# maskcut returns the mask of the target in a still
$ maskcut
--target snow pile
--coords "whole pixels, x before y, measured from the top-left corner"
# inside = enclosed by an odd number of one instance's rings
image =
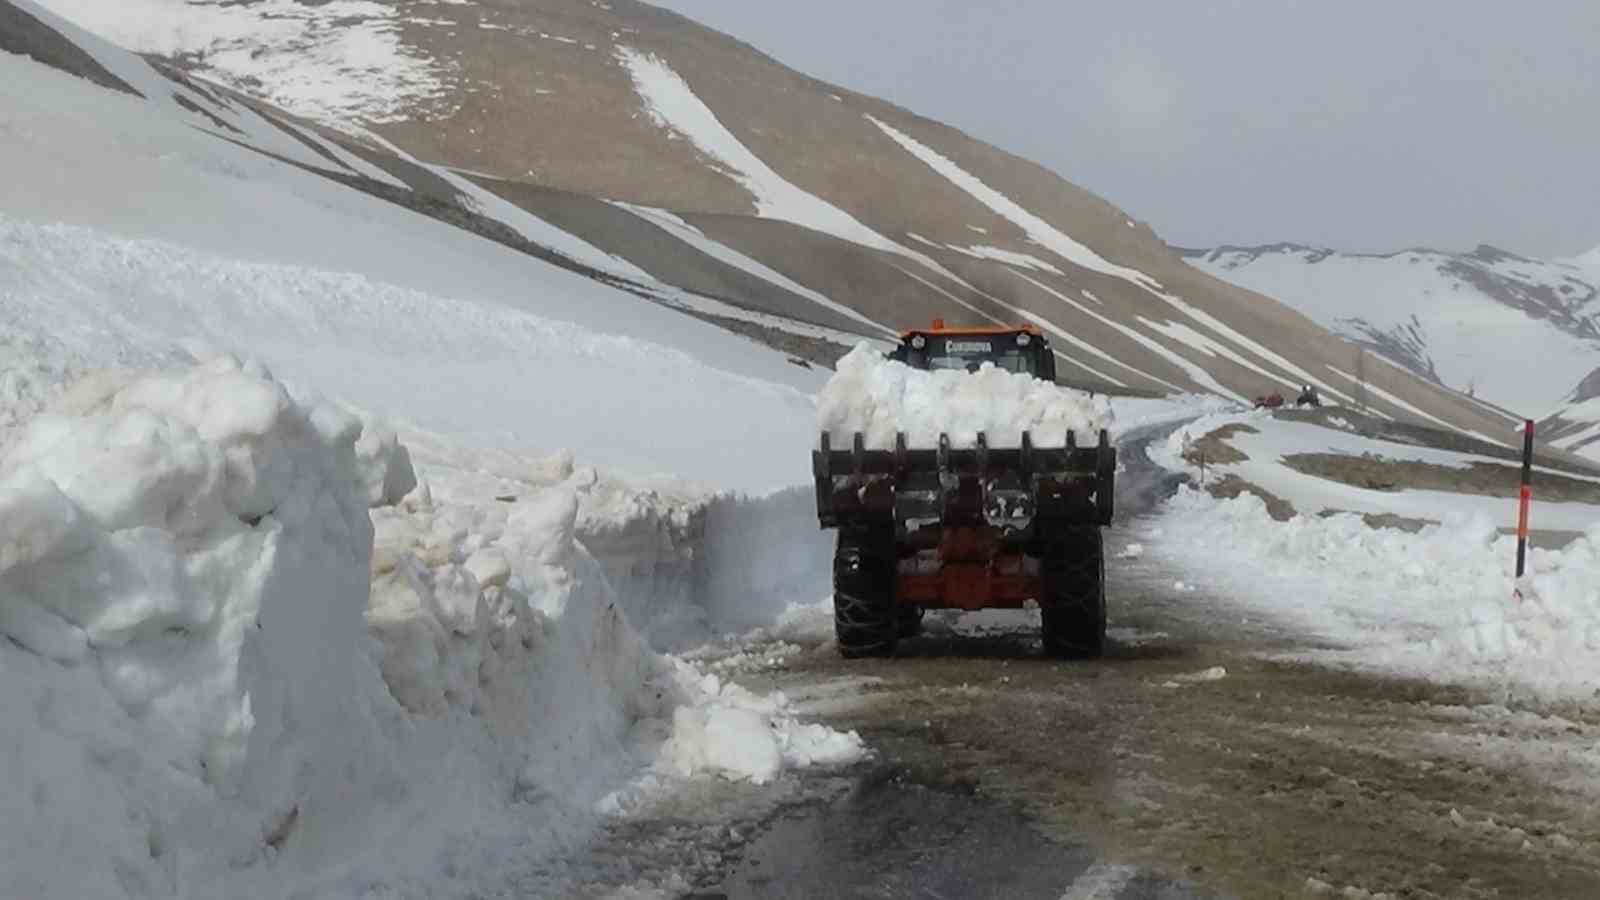
[[[1402,674],[1498,685],[1516,693],[1545,697],[1590,697],[1600,673],[1600,522],[1562,551],[1529,550],[1528,576],[1518,585],[1514,577],[1515,539],[1500,535],[1486,516],[1453,516],[1418,533],[1368,528],[1358,516],[1297,517],[1286,523],[1273,522],[1260,499],[1248,494],[1222,501],[1187,488],[1174,499],[1163,521],[1162,552],[1245,604],[1346,648],[1316,655]]]
[[[697,700],[675,710],[673,735],[662,755],[663,763],[684,777],[707,771],[760,784],[768,782],[786,768],[804,768],[813,765],[840,765],[861,759],[867,753],[856,732],[841,733],[816,724],[801,724],[790,710],[788,700],[781,692],[762,697],[681,662],[678,677],[692,681],[689,691]]]
[[[75,378],[81,370],[81,362],[72,354],[61,350],[58,339],[46,334],[30,334],[14,326],[0,310],[0,451],[8,444],[13,434],[44,409],[59,392],[62,385]]]
[[[326,841],[349,825],[352,800],[375,793],[389,769],[375,712],[384,698],[363,646],[371,525],[357,490],[356,420],[329,407],[300,408],[264,371],[223,358],[184,374],[137,377],[105,374],[81,382],[21,433],[0,460],[0,636],[0,714],[9,724],[4,741],[10,774],[1,787],[0,896],[105,896],[165,894],[194,887],[198,867],[244,866],[272,855],[297,835],[311,843]]]
[[[394,431],[367,420],[355,446],[365,487],[367,504],[373,507],[392,506],[398,503],[418,485],[408,451],[400,442]]]
[[[1017,447],[1024,431],[1030,432],[1036,447],[1062,447],[1070,430],[1076,433],[1080,445],[1091,445],[1097,438],[1099,429],[1111,427],[1112,408],[1108,400],[987,365],[977,372],[919,370],[889,359],[862,343],[842,359],[818,398],[819,423],[837,449],[850,447],[854,433],[861,432],[869,449],[893,449],[897,432],[904,432],[909,447],[934,448],[941,433],[948,434],[953,446],[974,446],[978,433],[985,433],[990,447]]]

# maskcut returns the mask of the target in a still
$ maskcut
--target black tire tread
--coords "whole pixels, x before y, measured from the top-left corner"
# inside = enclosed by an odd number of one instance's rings
[[[1040,600],[1043,644],[1047,655],[1070,659],[1092,659],[1102,657],[1105,648],[1106,615],[1103,538],[1099,528],[1091,526],[1059,527],[1043,540],[1041,550],[1041,579],[1044,595]]]
[[[836,635],[840,653],[846,659],[889,656],[893,654],[901,631],[901,622],[894,605],[894,584],[896,565],[892,531],[888,529],[849,528],[840,530],[834,562],[834,602]]]

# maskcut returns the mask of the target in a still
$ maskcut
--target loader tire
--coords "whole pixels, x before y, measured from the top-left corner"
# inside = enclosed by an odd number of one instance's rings
[[[897,629],[898,637],[902,639],[917,637],[923,633],[923,620],[925,612],[922,608],[916,606],[902,605],[897,605],[896,612]]]
[[[892,529],[840,529],[834,563],[834,599],[836,634],[841,655],[848,659],[893,655],[900,631],[901,623],[894,604],[894,586],[896,567]]]
[[[1102,534],[1097,527],[1073,527],[1062,529],[1046,538],[1041,554],[1041,578],[1044,596],[1040,599],[1043,644],[1047,655],[1071,659],[1094,659],[1103,655],[1106,631],[1105,579]]]

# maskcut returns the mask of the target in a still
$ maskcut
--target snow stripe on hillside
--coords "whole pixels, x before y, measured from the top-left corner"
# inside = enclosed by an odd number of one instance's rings
[[[1038,280],[1019,272],[1012,272],[1015,276],[1062,301],[1073,308],[1124,335],[1185,372],[1194,384],[1223,397],[1242,403],[1244,398],[1225,387],[1200,366],[1154,339],[1141,333],[1136,329],[1101,314]],[[1187,389],[1140,371],[1142,376],[1182,394]]]
[[[1315,377],[1311,373],[1263,345],[1240,333],[1209,313],[1196,307],[1173,295],[1164,292],[1160,294],[1165,301],[1193,319],[1227,339],[1247,349],[1264,360],[1295,376],[1295,384],[1316,385],[1324,394],[1351,403],[1351,398],[1332,388],[1326,380]],[[1258,372],[1263,371],[1230,351],[1230,358]]]
[[[656,56],[619,45],[617,55],[630,74],[647,113],[656,124],[685,136],[701,151],[727,169],[727,173],[754,196],[759,217],[788,222],[862,246],[908,258],[954,282],[970,289],[968,284],[928,256],[897,243],[871,229],[845,211],[787,181],[746,147],[718,118],[677,73]]]
[[[648,284],[657,282],[652,275],[625,259],[610,253],[569,232],[562,230],[525,209],[506,200],[495,193],[444,167],[418,163],[447,181],[460,192],[467,206],[490,218],[505,223],[526,239],[600,271],[634,281]]]
[[[973,258],[994,261],[1059,276],[1065,275],[1058,268],[1032,255],[987,245],[976,245],[965,247],[947,243],[946,248]]]
[[[1143,288],[1160,291],[1162,287],[1157,281],[1142,272],[1112,263],[964,170],[935,151],[870,115],[864,116],[893,140],[936,172],[998,214],[1020,227],[1034,243],[1046,248],[1079,267],[1126,280]]]
[[[941,244],[914,232],[908,232],[907,237],[917,242],[938,249],[947,249],[972,258],[1000,262],[1038,272],[1042,272],[1064,277],[1064,272],[1051,264],[1032,255],[988,245],[963,246],[955,244]]]
[[[412,190],[410,185],[392,175],[386,170],[347,150],[336,141],[325,139],[313,129],[302,127],[292,122],[284,121],[282,125],[337,159],[339,163],[355,174],[390,186],[408,191]]]
[[[874,334],[895,335],[894,331],[872,320],[854,309],[834,301],[819,292],[804,286],[758,261],[712,238],[680,217],[664,209],[614,201],[614,205],[633,213],[711,257],[762,279],[782,289],[798,295],[834,312],[863,324]]]
[[[481,214],[509,226],[525,239],[597,270],[643,284],[657,284],[655,277],[625,259],[610,253],[569,232],[563,230],[469,179],[459,172],[445,166],[430,164],[416,158],[395,144],[370,131],[362,131],[361,136],[405,161],[424,169],[448,182],[458,193],[464,205]]]

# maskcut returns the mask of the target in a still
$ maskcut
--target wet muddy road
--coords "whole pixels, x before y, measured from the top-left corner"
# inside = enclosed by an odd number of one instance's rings
[[[976,634],[941,633],[910,643],[901,659],[844,664],[823,647],[796,660],[770,683],[802,698],[833,727],[856,729],[911,782],[962,790],[1020,814],[1039,834],[1065,847],[1088,848],[1097,862],[1188,883],[1199,893],[1242,897],[1600,897],[1600,820],[1593,791],[1600,729],[1593,721],[1493,707],[1461,690],[1264,661],[1258,651],[1285,645],[1269,624],[1228,619],[1202,592],[1174,593],[1170,572],[1128,565],[1112,580],[1123,614],[1112,613],[1118,640],[1107,660],[1068,665],[1042,658],[1027,623]],[[836,896],[938,896],[910,891]],[[1147,897],[1117,890],[1084,896]],[[930,805],[927,821],[944,814]]]
[[[743,898],[1172,898],[1189,897],[1600,898],[1600,714],[1589,708],[1511,710],[1464,689],[1272,661],[1271,657],[1306,646],[1298,636],[1237,611],[1227,599],[1188,585],[1154,553],[1115,559],[1131,542],[1160,546],[1151,521],[1130,517],[1107,534],[1111,648],[1103,661],[1067,664],[1041,656],[1035,613],[981,613],[950,625],[934,619],[925,636],[905,642],[895,659],[845,662],[828,642],[791,654],[782,668],[737,676],[753,690],[782,689],[815,719],[860,733],[877,752],[874,761],[847,772],[800,774],[730,831],[688,823],[675,858],[697,861],[677,896]],[[1123,511],[1146,511],[1171,483],[1135,470],[1123,476]]]

